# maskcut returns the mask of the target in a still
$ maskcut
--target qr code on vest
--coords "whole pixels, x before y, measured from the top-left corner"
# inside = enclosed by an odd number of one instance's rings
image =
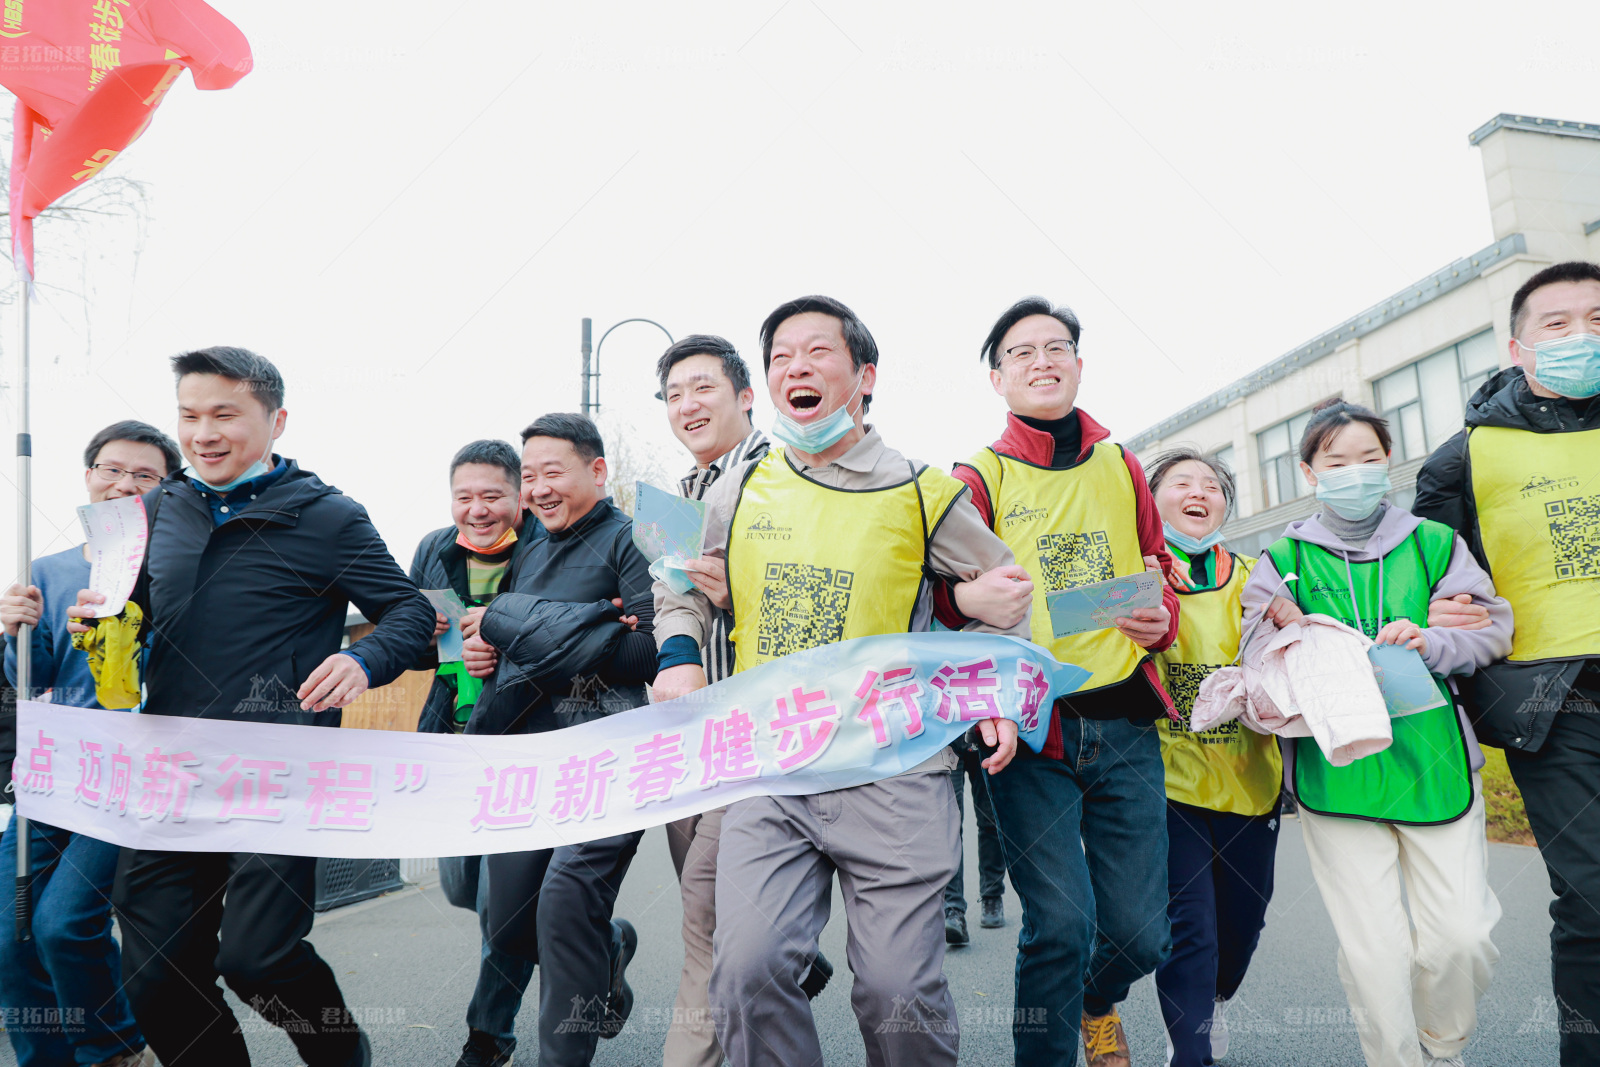
[[[1206,677],[1218,670],[1220,665],[1169,663],[1165,669],[1165,684],[1179,715],[1179,724],[1174,724],[1173,729],[1179,732],[1192,732],[1191,720],[1193,707],[1200,688]],[[1197,736],[1203,743],[1223,741],[1239,732],[1238,722],[1229,722],[1218,726]]]
[[[1546,509],[1557,580],[1592,578],[1600,577],[1600,494],[1547,502]]]
[[[1054,592],[1115,577],[1109,538],[1104,530],[1070,534],[1055,533],[1038,536],[1037,545],[1044,573],[1044,584],[1047,592]]]
[[[757,638],[757,654],[763,658],[775,658],[842,640],[853,581],[853,572],[804,564],[768,563],[765,570]]]

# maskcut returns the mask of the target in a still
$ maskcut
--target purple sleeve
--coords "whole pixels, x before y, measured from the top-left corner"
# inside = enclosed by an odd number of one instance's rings
[[[1431,599],[1438,600],[1465,593],[1472,595],[1473,602],[1488,607],[1491,626],[1475,630],[1448,628],[1425,628],[1427,648],[1422,657],[1429,669],[1439,675],[1469,674],[1508,655],[1512,647],[1513,615],[1510,603],[1496,594],[1491,577],[1479,565],[1458,533],[1449,569],[1432,591]]]

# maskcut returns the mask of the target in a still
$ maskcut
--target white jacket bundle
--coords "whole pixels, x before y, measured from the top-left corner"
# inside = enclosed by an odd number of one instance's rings
[[[1373,642],[1357,631],[1327,615],[1312,614],[1278,631],[1265,646],[1258,662],[1220,668],[1205,679],[1193,704],[1190,729],[1199,732],[1238,718],[1255,732],[1286,737],[1312,737],[1333,767],[1344,767],[1359,758],[1383,751],[1393,743],[1390,716],[1366,652]]]

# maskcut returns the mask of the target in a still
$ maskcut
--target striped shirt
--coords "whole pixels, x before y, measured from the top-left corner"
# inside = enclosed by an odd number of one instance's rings
[[[750,434],[704,469],[696,467],[679,481],[680,496],[700,500],[714,483],[727,471],[747,460],[759,458],[769,450],[770,442],[761,431],[753,429]],[[715,683],[733,675],[735,657],[731,634],[733,626],[732,613],[715,608],[710,630],[705,639],[702,654],[708,683]]]

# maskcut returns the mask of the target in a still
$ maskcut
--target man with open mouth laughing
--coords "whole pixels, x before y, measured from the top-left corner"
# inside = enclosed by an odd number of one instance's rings
[[[1014,304],[996,321],[982,349],[993,387],[1010,409],[1000,440],[954,471],[971,488],[973,502],[1037,582],[1032,605],[1032,639],[1057,657],[1094,672],[1081,690],[1057,702],[1045,747],[1038,756],[1023,751],[1008,772],[989,780],[1008,868],[1023,905],[1013,1035],[1018,1065],[1076,1065],[1080,1023],[1088,1067],[1128,1067],[1128,1052],[1117,1009],[1133,982],[1153,971],[1168,953],[1166,810],[1162,761],[1154,722],[1172,709],[1150,654],[1167,648],[1177,635],[1177,595],[1164,586],[1162,608],[1137,608],[1108,628],[1055,639],[1044,597],[1048,592],[1141,572],[1150,563],[1171,570],[1160,517],[1138,461],[1075,405],[1081,374],[1079,321],[1071,310],[1034,296]],[[963,618],[941,600],[941,617],[957,625]]]
[[[786,446],[728,472],[707,492],[706,557],[724,560],[730,592],[676,594],[657,581],[658,700],[706,685],[702,657],[715,607],[732,610],[736,672],[810,648],[863,636],[928,629],[931,613],[925,571],[954,586],[951,596],[984,631],[1023,634],[1031,587],[999,539],[985,527],[957,481],[891,450],[863,419],[876,385],[878,347],[859,317],[836,299],[816,296],[789,301],[767,317],[761,332],[769,395],[778,412],[773,434]],[[948,748],[909,771],[877,783],[810,796],[762,796],[730,804],[723,817],[716,887],[717,915],[710,999],[722,1048],[735,1067],[758,1064],[799,1067],[823,1062],[802,981],[828,918],[832,876],[838,872],[847,919],[855,1008],[870,1064],[954,1065],[958,1027],[942,967],[945,944],[941,897],[957,861],[957,811],[948,775],[956,761]],[[1015,723],[985,719],[979,726],[994,752],[986,764],[992,773],[1004,767],[1017,747]]]

